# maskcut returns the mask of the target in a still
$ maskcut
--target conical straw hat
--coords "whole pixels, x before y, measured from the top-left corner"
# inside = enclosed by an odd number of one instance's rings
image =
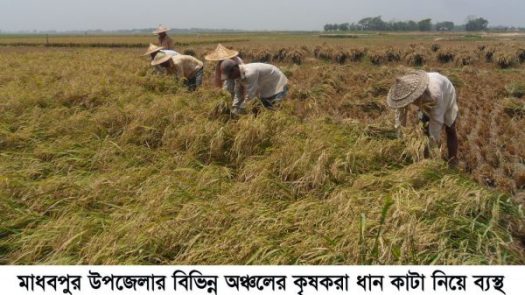
[[[171,59],[173,57],[162,52],[157,54],[151,63],[152,67],[153,66],[159,65]]]
[[[165,48],[163,47],[161,47],[151,43],[150,44],[145,54],[143,55],[146,56],[161,50]]]
[[[211,53],[205,56],[205,59],[209,61],[220,61],[232,58],[237,56],[240,53],[237,51],[228,49],[221,44],[218,44],[217,48]]]
[[[170,30],[170,28],[167,28],[169,27],[162,25],[158,25],[160,26],[156,28],[152,33],[155,35],[160,35],[158,34],[166,32]]]
[[[415,71],[404,76],[397,78],[395,83],[389,91],[387,98],[387,104],[392,108],[401,108],[405,107],[420,97],[426,90],[428,86],[429,80],[428,74],[424,71]]]

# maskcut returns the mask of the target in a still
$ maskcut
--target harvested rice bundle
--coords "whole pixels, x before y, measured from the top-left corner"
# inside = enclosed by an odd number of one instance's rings
[[[386,61],[391,62],[399,62],[401,59],[401,53],[399,49],[389,48],[385,51],[384,55]]]
[[[303,63],[303,53],[301,51],[297,50],[293,50],[290,54],[291,61],[295,64],[300,65]]]
[[[315,51],[314,49],[314,54],[316,58],[329,61],[333,60],[334,54],[334,50],[333,48],[322,46],[324,47],[316,47]]]
[[[431,48],[432,52],[437,52],[441,47],[441,45],[435,43],[431,45]]]
[[[281,62],[285,60],[288,56],[288,54],[289,50],[286,48],[280,48],[273,56],[273,60],[275,60]]]
[[[238,50],[239,54],[238,52],[238,57],[241,57],[239,58],[244,59],[248,57],[249,51],[248,49],[243,47],[244,48],[239,48]]]
[[[426,62],[426,58],[424,54],[420,52],[409,52],[405,57],[405,59],[408,65],[413,66],[421,66],[425,64]]]
[[[486,45],[482,44],[481,44],[477,46],[478,50],[481,52],[483,52],[487,47]]]
[[[383,53],[379,52],[373,52],[368,55],[368,56],[371,63],[375,65],[380,65],[384,63],[385,61],[385,57]]]
[[[332,60],[334,55],[334,50],[331,48],[325,48],[325,49],[321,51],[320,56],[321,59],[328,60]]]
[[[353,62],[359,62],[363,59],[367,52],[368,51],[364,48],[360,48],[362,49],[351,49],[349,52],[349,60]]]
[[[263,49],[256,51],[253,57],[254,61],[259,62],[265,63],[273,61],[272,60],[272,53],[267,49]]]
[[[300,47],[300,50],[305,54],[306,54],[310,53],[310,49],[306,46],[304,45]]]
[[[320,58],[320,53],[322,50],[323,49],[319,46],[315,46],[317,47],[314,50],[314,57],[318,59]]]
[[[487,63],[489,63],[493,61],[493,58],[496,51],[496,49],[492,47],[487,47],[484,52],[485,59]]]
[[[334,54],[334,49],[328,46],[325,45],[327,44],[323,44],[323,46],[317,46],[314,50],[314,54],[315,58],[329,61],[333,60]]]
[[[458,54],[455,58],[455,64],[458,66],[464,66],[471,65],[475,62],[475,58],[468,53],[466,52]]]
[[[431,158],[437,158],[438,153],[437,148],[431,148],[431,146],[428,137],[423,134],[422,128],[414,127],[416,128],[402,128],[402,132],[403,139],[405,146],[403,153],[403,157],[408,159],[413,162],[417,162],[421,161],[425,159],[425,150],[429,150]]]
[[[499,67],[503,69],[511,67],[518,63],[518,60],[516,56],[512,54],[501,52],[499,53],[498,53],[494,56],[494,60]]]
[[[519,48],[517,51],[517,55],[516,53],[519,62],[521,63],[525,63],[525,48]]]
[[[437,53],[437,60],[442,63],[448,63],[453,61],[455,57],[455,53],[450,49],[446,49]]]
[[[335,54],[334,61],[340,64],[344,64],[348,58],[349,54],[345,51],[344,50],[340,50],[336,52]]]

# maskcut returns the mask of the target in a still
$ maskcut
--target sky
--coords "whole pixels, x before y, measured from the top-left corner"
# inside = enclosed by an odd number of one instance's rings
[[[337,0],[263,0],[259,1],[249,0],[126,0],[0,0],[0,31],[10,31],[55,30],[59,31],[103,29],[111,30],[155,27],[159,24],[165,24],[173,28],[201,28],[259,30],[321,30],[325,23],[356,22],[364,17],[381,15],[384,20],[419,20],[425,18],[432,18],[433,22],[449,20],[459,24],[465,23],[467,16],[480,16],[488,19],[490,25],[525,26],[525,0]]]

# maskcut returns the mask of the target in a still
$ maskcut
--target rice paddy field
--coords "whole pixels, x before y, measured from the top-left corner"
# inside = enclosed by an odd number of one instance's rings
[[[191,93],[175,79],[154,74],[143,54],[153,36],[46,36],[0,36],[0,251],[0,264],[525,264],[525,235],[523,207],[525,194],[525,38],[519,35],[405,34],[375,34],[344,36],[320,36],[316,34],[261,33],[220,35],[174,36],[178,51],[202,58],[220,42],[239,51],[246,62],[270,62],[280,67],[290,80],[290,92],[280,109],[273,111],[262,109],[256,101],[249,103],[249,114],[238,118],[230,114],[230,95],[211,85],[215,64],[206,63],[204,87]],[[433,150],[431,160],[422,157],[426,142],[413,114],[402,138],[395,136],[393,112],[386,107],[386,95],[395,78],[413,68],[446,74],[457,87],[460,114],[458,121],[460,167],[450,169],[442,159],[447,148]]]

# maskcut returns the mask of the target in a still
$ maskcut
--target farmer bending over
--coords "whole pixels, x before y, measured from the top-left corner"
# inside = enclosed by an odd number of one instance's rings
[[[186,55],[181,55],[171,56],[164,53],[158,53],[155,57],[151,64],[153,66],[159,65],[166,69],[167,74],[174,75],[178,78],[185,78],[186,80],[185,84],[188,86],[188,90],[193,91],[198,87],[202,85],[203,71],[203,63],[197,59],[192,56]]]
[[[444,123],[447,137],[448,163],[452,166],[456,166],[458,162],[457,156],[458,142],[455,123],[458,112],[458,108],[455,88],[448,78],[438,73],[432,72],[417,71],[398,78],[388,93],[387,104],[396,110],[396,121],[395,126],[398,130],[401,126],[405,127],[407,119],[407,107],[411,104],[417,105],[419,112],[419,117],[424,126],[425,134],[429,137],[431,145],[437,145],[440,141],[441,130]],[[424,152],[428,157],[428,149]]]
[[[286,96],[288,91],[288,80],[284,74],[276,67],[272,65],[261,63],[239,64],[231,60],[224,60],[221,64],[221,80],[235,80],[235,95],[233,103],[233,113],[237,114],[244,113],[245,101],[258,97],[262,103],[267,108],[272,108]]]
[[[179,54],[179,53],[173,50],[166,50],[162,47],[154,45],[155,44],[150,44],[146,52],[143,56],[147,56],[149,55],[151,59],[151,61],[153,61],[158,52],[164,53],[171,56],[175,56]],[[160,67],[162,66],[157,65],[156,67],[155,65],[155,72],[158,73],[163,73],[164,68]]]

